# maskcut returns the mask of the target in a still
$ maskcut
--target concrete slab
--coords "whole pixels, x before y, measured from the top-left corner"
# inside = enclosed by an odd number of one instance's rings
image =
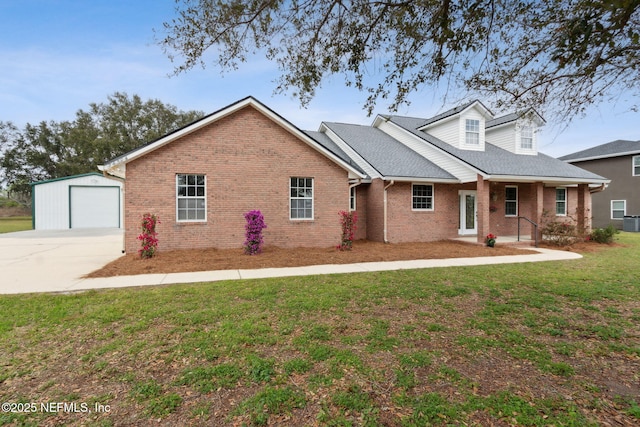
[[[0,293],[5,294],[36,292],[54,292],[65,291],[70,287],[83,280],[82,276],[87,274],[122,256],[123,232],[119,229],[80,229],[78,230],[68,230],[42,231],[34,230],[12,233],[0,234],[0,269],[2,276],[0,283]]]

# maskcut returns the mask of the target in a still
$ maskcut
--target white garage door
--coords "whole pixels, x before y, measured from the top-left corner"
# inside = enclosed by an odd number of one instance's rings
[[[119,187],[82,186],[70,186],[70,204],[71,228],[118,228],[120,225]]]

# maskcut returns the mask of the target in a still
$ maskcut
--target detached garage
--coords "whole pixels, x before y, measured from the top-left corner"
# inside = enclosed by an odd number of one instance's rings
[[[38,230],[55,229],[88,228],[121,228],[122,222],[122,182],[107,178],[97,173],[85,174],[32,183],[32,200],[33,228]]]

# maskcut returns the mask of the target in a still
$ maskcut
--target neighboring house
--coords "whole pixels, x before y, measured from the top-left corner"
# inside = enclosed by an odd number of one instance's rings
[[[617,140],[561,157],[559,159],[594,173],[610,178],[611,182],[605,192],[593,195],[593,227],[607,227],[610,223],[619,229],[623,229],[623,216],[628,215],[640,215],[640,141]]]
[[[561,217],[576,214],[580,226],[587,226],[592,190],[608,182],[605,178],[537,152],[537,130],[544,122],[533,110],[497,118],[477,100],[430,119],[380,115],[368,126],[337,123],[322,123],[318,131],[304,132],[252,97],[248,97],[146,145],[108,162],[99,168],[105,173],[125,179],[125,245],[127,253],[137,251],[141,217],[146,212],[157,214],[161,222],[158,229],[161,249],[241,247],[244,240],[244,213],[253,209],[261,209],[266,221],[265,244],[286,247],[327,247],[336,245],[340,238],[339,211],[351,209],[359,215],[356,238],[388,242],[434,241],[468,235],[482,242],[486,234],[516,235],[520,216],[539,222],[545,209]],[[533,236],[533,229],[523,220],[523,234]]]

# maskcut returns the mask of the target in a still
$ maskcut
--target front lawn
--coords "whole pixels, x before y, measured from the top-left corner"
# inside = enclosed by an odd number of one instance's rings
[[[12,403],[0,412],[0,424],[31,425],[238,425],[337,426],[518,425],[537,426],[632,425],[640,423],[640,234],[621,233],[617,245],[601,246],[575,261],[416,270],[224,282],[88,292],[69,295],[0,296],[0,401]]]
[[[0,234],[19,231],[30,230],[32,229],[32,217],[28,216],[21,217],[0,217]]]

